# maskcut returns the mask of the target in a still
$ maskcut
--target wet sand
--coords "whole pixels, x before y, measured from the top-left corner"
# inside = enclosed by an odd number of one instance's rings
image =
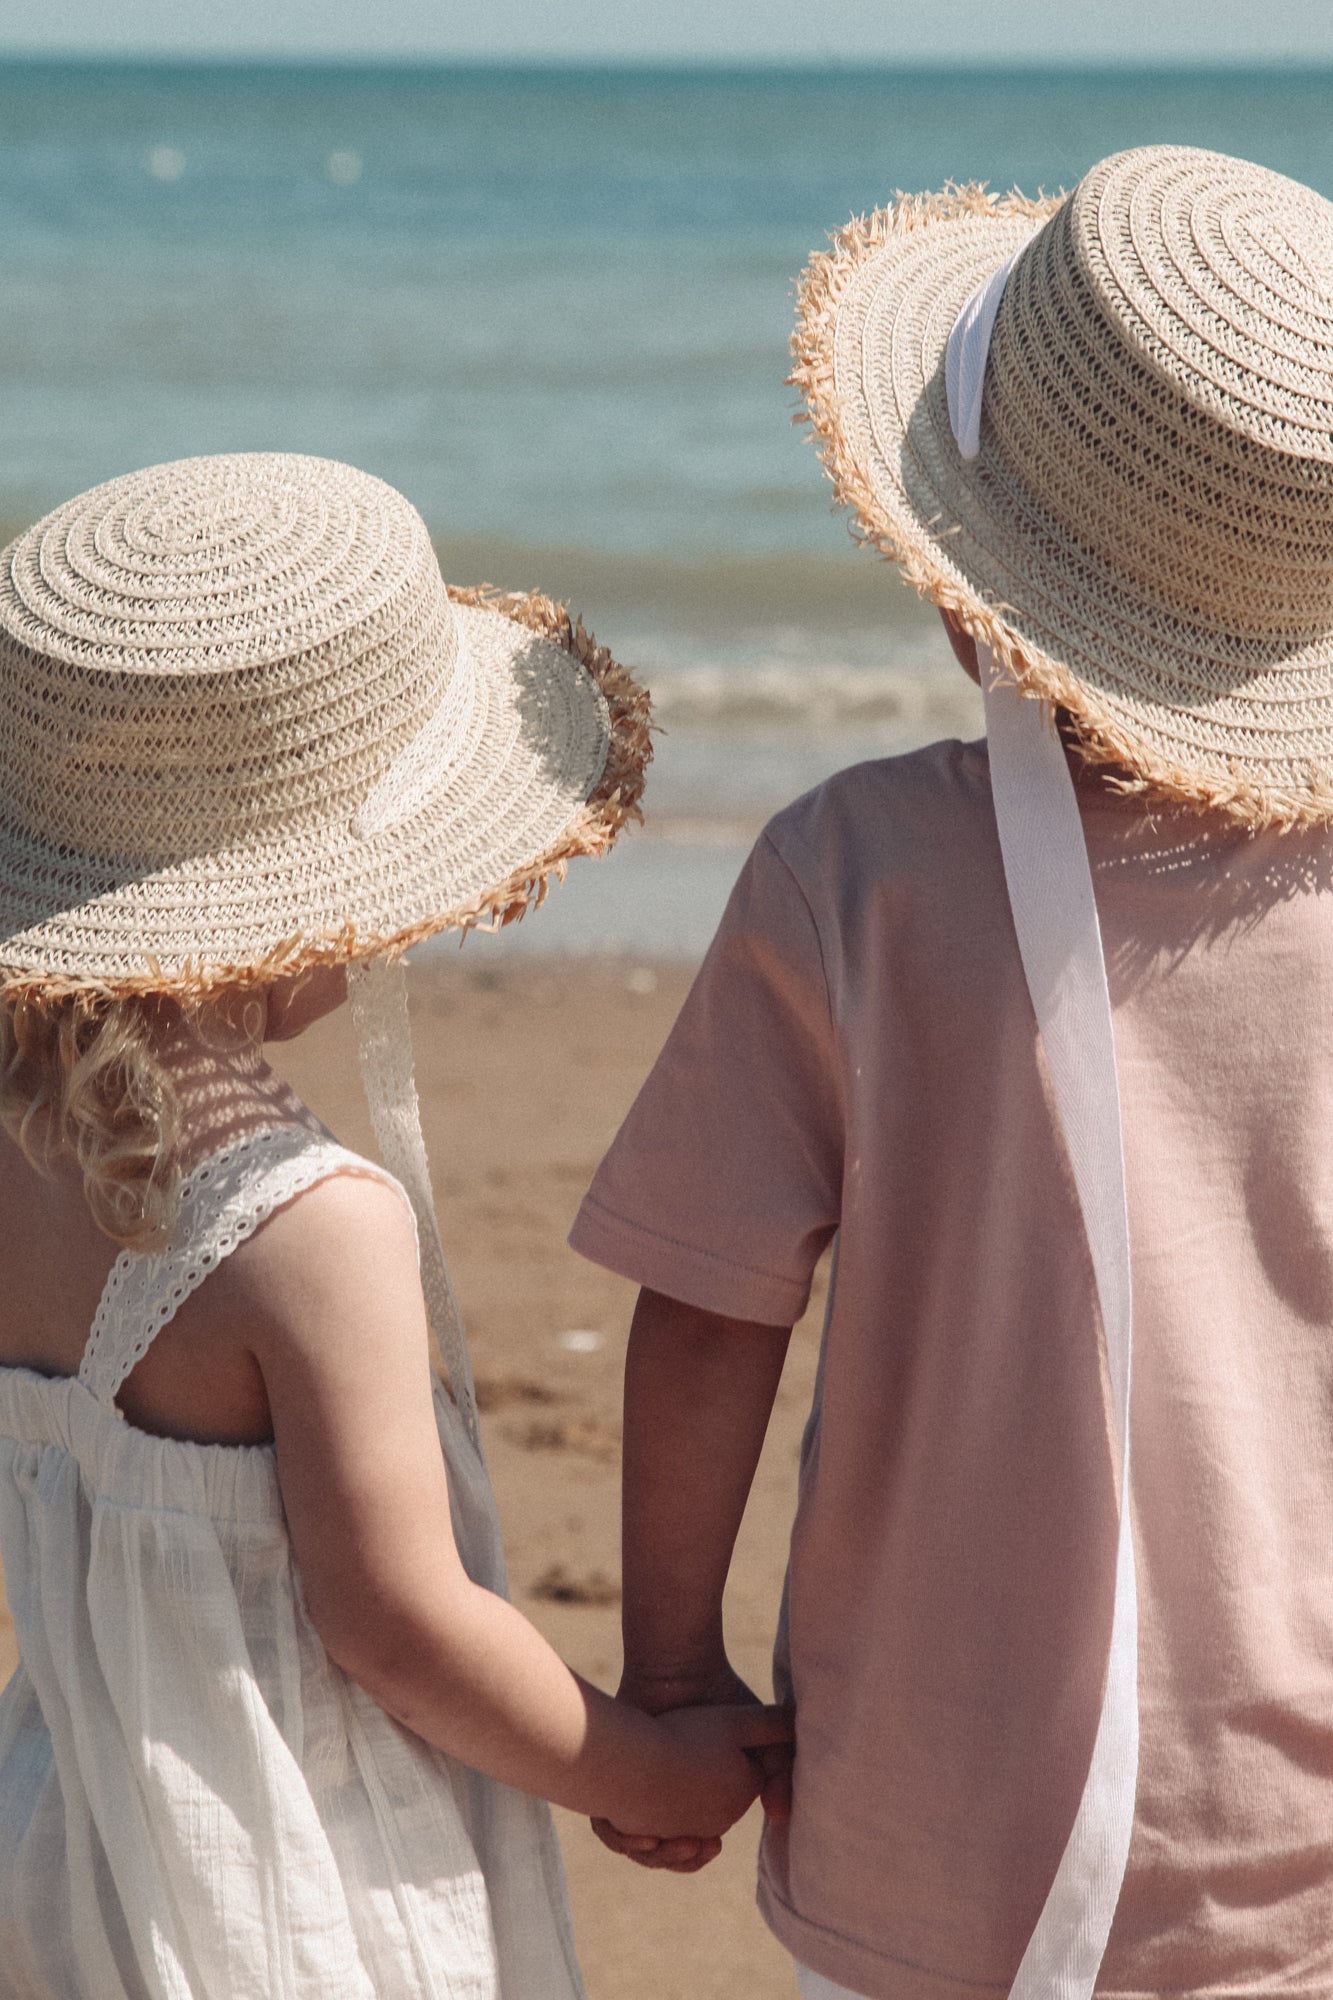
[[[564,1242],[584,1188],[670,1026],[690,979],[675,965],[505,957],[480,939],[460,953],[413,968],[412,985],[419,1090],[444,1238],[468,1327],[483,1409],[484,1438],[506,1535],[513,1598],[575,1667],[604,1688],[618,1679],[618,1479],[620,1379],[633,1287],[574,1256]],[[730,1834],[721,1859],[694,1879],[648,1874],[606,1853],[579,1819],[559,1814],[589,2000],[790,2000],[796,1991],[788,1964],[752,1904],[757,1813]],[[798,1446],[813,1379],[822,1288],[794,1342],[735,1562],[727,1608],[733,1663],[764,1695],[794,1496]],[[373,1152],[345,1013],[280,1052],[284,1070],[341,1140]],[[0,1670],[12,1665],[12,1627],[0,1625]]]

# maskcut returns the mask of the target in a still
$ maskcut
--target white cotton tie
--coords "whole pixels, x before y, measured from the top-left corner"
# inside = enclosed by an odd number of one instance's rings
[[[985,367],[994,325],[1008,279],[1019,257],[1027,246],[1026,242],[1013,252],[968,299],[955,322],[947,344],[945,358],[945,384],[950,423],[962,458],[970,461],[978,456]]]
[[[1023,696],[1008,676],[998,673],[989,647],[977,645],[986,716],[992,792],[1004,869],[1018,945],[1083,1216],[1100,1306],[1120,1464],[1120,1509],[1111,1638],[1106,1682],[1089,1770],[1069,1840],[1011,1991],[1011,2000],[1091,2000],[1123,1882],[1134,1822],[1139,1739],[1137,1604],[1130,1498],[1131,1277],[1121,1113],[1109,992],[1087,848],[1072,778],[1050,703]],[[973,294],[958,315],[946,352],[946,390],[954,433],[964,460],[978,456],[986,359],[997,312],[1019,249]]]
[[[416,1217],[423,1291],[429,1320],[447,1370],[453,1397],[473,1446],[481,1453],[475,1389],[460,1311],[449,1274],[438,1226],[416,1092],[405,972],[401,959],[375,958],[349,969],[348,986],[363,1083],[376,1140],[384,1167],[402,1184]]]
[[[1132,1326],[1129,1243],[1119,1093],[1108,987],[1086,844],[1071,775],[1049,704],[1022,696],[1008,677],[997,677],[989,649],[979,646],[994,804],[1009,897],[1022,961],[1083,1215],[1102,1318],[1120,1461],[1120,1512],[1110,1653],[1099,1722],[1085,1788],[1064,1854],[1011,1991],[1011,2000],[1091,2000],[1122,1884],[1133,1829],[1138,1758],[1137,1601],[1130,1508],[1130,1393]]]

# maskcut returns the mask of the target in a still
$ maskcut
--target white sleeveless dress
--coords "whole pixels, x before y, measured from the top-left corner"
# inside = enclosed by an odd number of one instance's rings
[[[0,1543],[22,1664],[0,1698],[0,1992],[9,2000],[475,2000],[574,2000],[582,1994],[554,1831],[547,1806],[464,1767],[396,1724],[330,1660],[307,1615],[284,1519],[271,1447],[207,1446],[155,1438],[124,1422],[114,1404],[119,1385],[184,1299],[274,1209],[323,1178],[347,1170],[397,1181],[318,1133],[279,1127],[252,1135],[200,1165],[184,1184],[176,1246],[159,1255],[121,1254],[109,1277],[77,1379],[0,1368]],[[504,1593],[503,1555],[486,1471],[451,1398],[437,1387],[436,1406],[459,1550],[473,1580]]]

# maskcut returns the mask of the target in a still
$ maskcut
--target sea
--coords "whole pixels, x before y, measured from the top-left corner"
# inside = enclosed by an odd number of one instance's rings
[[[533,920],[467,947],[484,954],[611,951],[635,968],[701,954],[747,850],[769,814],[843,764],[980,729],[977,696],[955,667],[936,621],[881,560],[851,543],[785,380],[795,277],[829,231],[894,194],[968,180],[1054,192],[1117,148],[1170,140],[1256,159],[1333,195],[1333,71],[897,69],[874,47],[860,64],[808,69],[173,65],[0,62],[0,531],[15,531],[75,491],[133,467],[199,452],[290,449],[348,459],[401,487],[427,519],[449,580],[541,589],[570,601],[653,690],[659,729],[643,827],[602,864],[579,864]]]

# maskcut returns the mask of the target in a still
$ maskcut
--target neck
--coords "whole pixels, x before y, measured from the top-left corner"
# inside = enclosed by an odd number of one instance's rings
[[[318,1124],[293,1090],[271,1070],[262,1052],[266,1012],[263,999],[228,995],[201,1008],[186,1010],[170,1000],[160,1003],[154,1037],[158,1058],[175,1091],[180,1111],[179,1159],[185,1173],[201,1159],[251,1132],[275,1125]]]

